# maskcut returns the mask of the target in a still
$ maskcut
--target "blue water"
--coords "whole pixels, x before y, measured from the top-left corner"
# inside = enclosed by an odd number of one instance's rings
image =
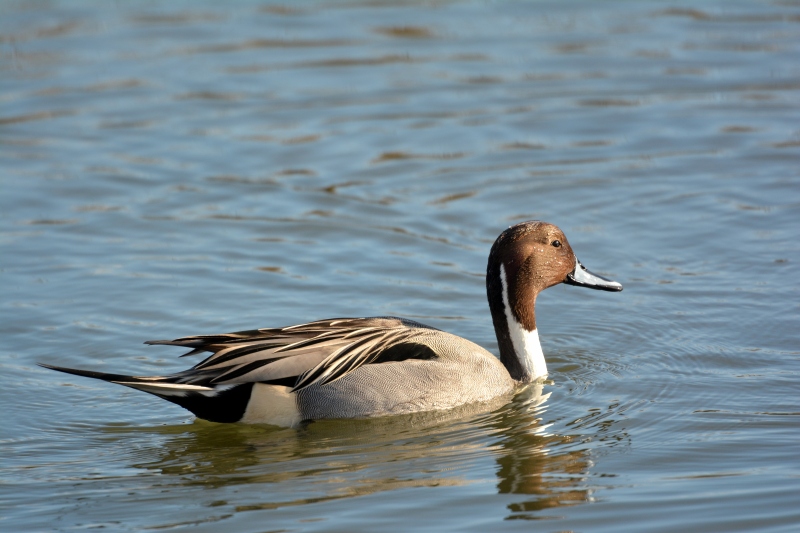
[[[800,5],[795,2],[634,3],[630,2],[242,3],[224,7],[212,2],[127,3],[6,1],[0,4],[0,349],[1,401],[0,528],[4,531],[138,530],[245,531],[795,531],[800,523],[800,326],[800,67]],[[557,286],[538,298],[537,321],[551,375],[510,402],[446,412],[374,420],[313,422],[297,429],[213,424],[141,392],[37,368],[36,362],[133,374],[162,374],[191,365],[168,347],[143,347],[143,340],[283,325],[336,316],[400,315],[442,328],[497,351],[484,291],[485,262],[493,239],[508,225],[534,217],[560,225],[584,265],[625,285],[619,295]]]

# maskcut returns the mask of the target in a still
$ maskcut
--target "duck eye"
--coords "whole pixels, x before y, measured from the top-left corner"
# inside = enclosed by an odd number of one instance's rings
[[[557,248],[561,246],[561,244],[559,240],[553,240],[551,244],[552,246]]]

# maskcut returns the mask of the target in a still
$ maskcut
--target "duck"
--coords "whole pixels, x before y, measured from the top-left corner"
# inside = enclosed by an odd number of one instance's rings
[[[622,291],[621,284],[588,271],[577,258],[561,228],[543,221],[531,220],[512,225],[498,236],[490,250],[486,273],[487,298],[499,349],[499,358],[486,349],[466,339],[412,320],[390,316],[327,319],[283,327],[255,329],[230,333],[189,336],[171,340],[151,340],[144,344],[176,346],[191,350],[182,356],[207,355],[203,360],[186,370],[164,376],[135,376],[63,367],[40,363],[42,367],[79,376],[94,378],[146,392],[181,406],[199,418],[214,422],[266,424],[292,428],[303,422],[321,419],[367,418],[448,409],[472,403],[487,402],[547,376],[547,368],[536,325],[535,306],[538,293],[559,283],[605,291]]]

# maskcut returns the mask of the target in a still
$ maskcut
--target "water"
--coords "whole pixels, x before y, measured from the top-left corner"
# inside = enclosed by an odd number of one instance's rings
[[[795,2],[640,3],[328,2],[280,4],[18,2],[0,4],[1,316],[2,440],[0,528],[5,531],[80,530],[305,531],[794,531],[800,521],[799,299],[800,129],[800,5]],[[174,372],[191,364],[167,347],[142,347],[143,340],[289,324],[333,316],[401,315],[453,332],[497,350],[482,284],[488,248],[503,227],[535,217],[561,225],[584,265],[625,285],[619,295],[559,286],[539,297],[537,319],[550,372],[548,381],[507,402],[451,412],[363,421],[323,421],[297,429],[211,424],[143,393],[41,369],[34,362],[140,374]]]

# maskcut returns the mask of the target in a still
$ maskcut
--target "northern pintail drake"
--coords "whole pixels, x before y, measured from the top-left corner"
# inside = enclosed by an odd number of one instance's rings
[[[622,291],[620,284],[589,272],[576,258],[563,232],[557,226],[541,221],[527,221],[508,228],[495,241],[489,255],[486,278],[487,296],[500,351],[500,359],[471,341],[408,319],[387,317],[329,319],[291,326],[145,342],[151,345],[173,345],[192,349],[185,355],[212,354],[188,370],[165,376],[130,376],[44,365],[40,366],[72,374],[100,379],[147,392],[182,406],[201,418],[217,422],[264,423],[290,427],[306,419],[373,417],[441,409],[493,399],[548,374],[535,321],[535,299],[542,290],[560,283],[608,291]]]

